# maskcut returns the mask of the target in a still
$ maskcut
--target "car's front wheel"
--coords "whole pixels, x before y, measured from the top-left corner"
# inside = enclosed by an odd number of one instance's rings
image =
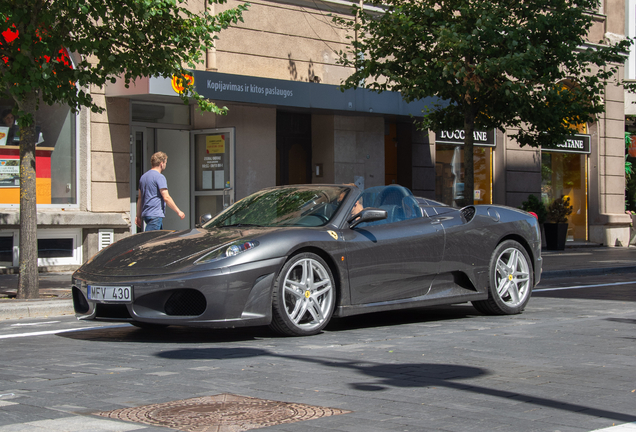
[[[302,253],[291,257],[283,267],[275,283],[272,302],[273,314],[271,328],[280,333],[291,336],[305,336],[317,334],[327,325],[332,316],[335,304],[335,285],[333,276],[329,267],[325,261],[317,255],[312,253]]]
[[[473,306],[479,311],[486,314],[502,315],[522,313],[530,298],[533,285],[533,273],[530,258],[524,247],[514,240],[507,240],[497,246],[491,257],[489,273],[489,299],[481,301],[472,301]]]

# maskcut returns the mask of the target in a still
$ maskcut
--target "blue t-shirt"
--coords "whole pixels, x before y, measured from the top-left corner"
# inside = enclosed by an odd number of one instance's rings
[[[167,189],[167,181],[165,176],[155,170],[151,169],[141,176],[139,186],[141,192],[142,202],[142,206],[141,217],[165,217],[165,202],[161,194],[161,189]]]

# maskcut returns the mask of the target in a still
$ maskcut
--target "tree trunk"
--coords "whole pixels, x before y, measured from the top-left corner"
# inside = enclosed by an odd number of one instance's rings
[[[20,110],[24,113],[32,115],[32,123],[27,126],[20,122],[20,242],[19,279],[17,295],[19,299],[39,298],[38,262],[37,233],[36,179],[36,161],[35,157],[36,139],[36,130],[35,125],[37,94],[33,92],[19,104]]]
[[[475,115],[472,106],[468,106],[464,116],[464,187],[464,199],[461,205],[464,206],[474,204],[474,154],[473,150],[474,140],[474,131]]]

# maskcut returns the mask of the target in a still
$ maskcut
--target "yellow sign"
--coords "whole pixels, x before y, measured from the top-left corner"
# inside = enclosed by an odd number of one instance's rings
[[[184,90],[183,80],[177,77],[178,76],[173,76],[171,82],[173,90],[177,93],[182,93]],[[194,77],[191,75],[185,74],[187,75],[184,76],[190,85],[194,85]]]
[[[330,230],[330,231],[327,232],[336,240],[338,240],[338,234],[335,232]]]
[[[225,153],[225,139],[224,135],[210,135],[206,137],[206,154],[221,154]]]

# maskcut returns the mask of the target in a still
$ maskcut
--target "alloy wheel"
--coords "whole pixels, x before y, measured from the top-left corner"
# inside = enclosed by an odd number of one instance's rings
[[[321,326],[325,320],[330,318],[330,313],[334,299],[334,292],[333,283],[329,273],[323,264],[312,258],[304,258],[296,262],[288,271],[284,279],[282,300],[284,309],[290,321],[299,328],[306,331],[311,331]]]

